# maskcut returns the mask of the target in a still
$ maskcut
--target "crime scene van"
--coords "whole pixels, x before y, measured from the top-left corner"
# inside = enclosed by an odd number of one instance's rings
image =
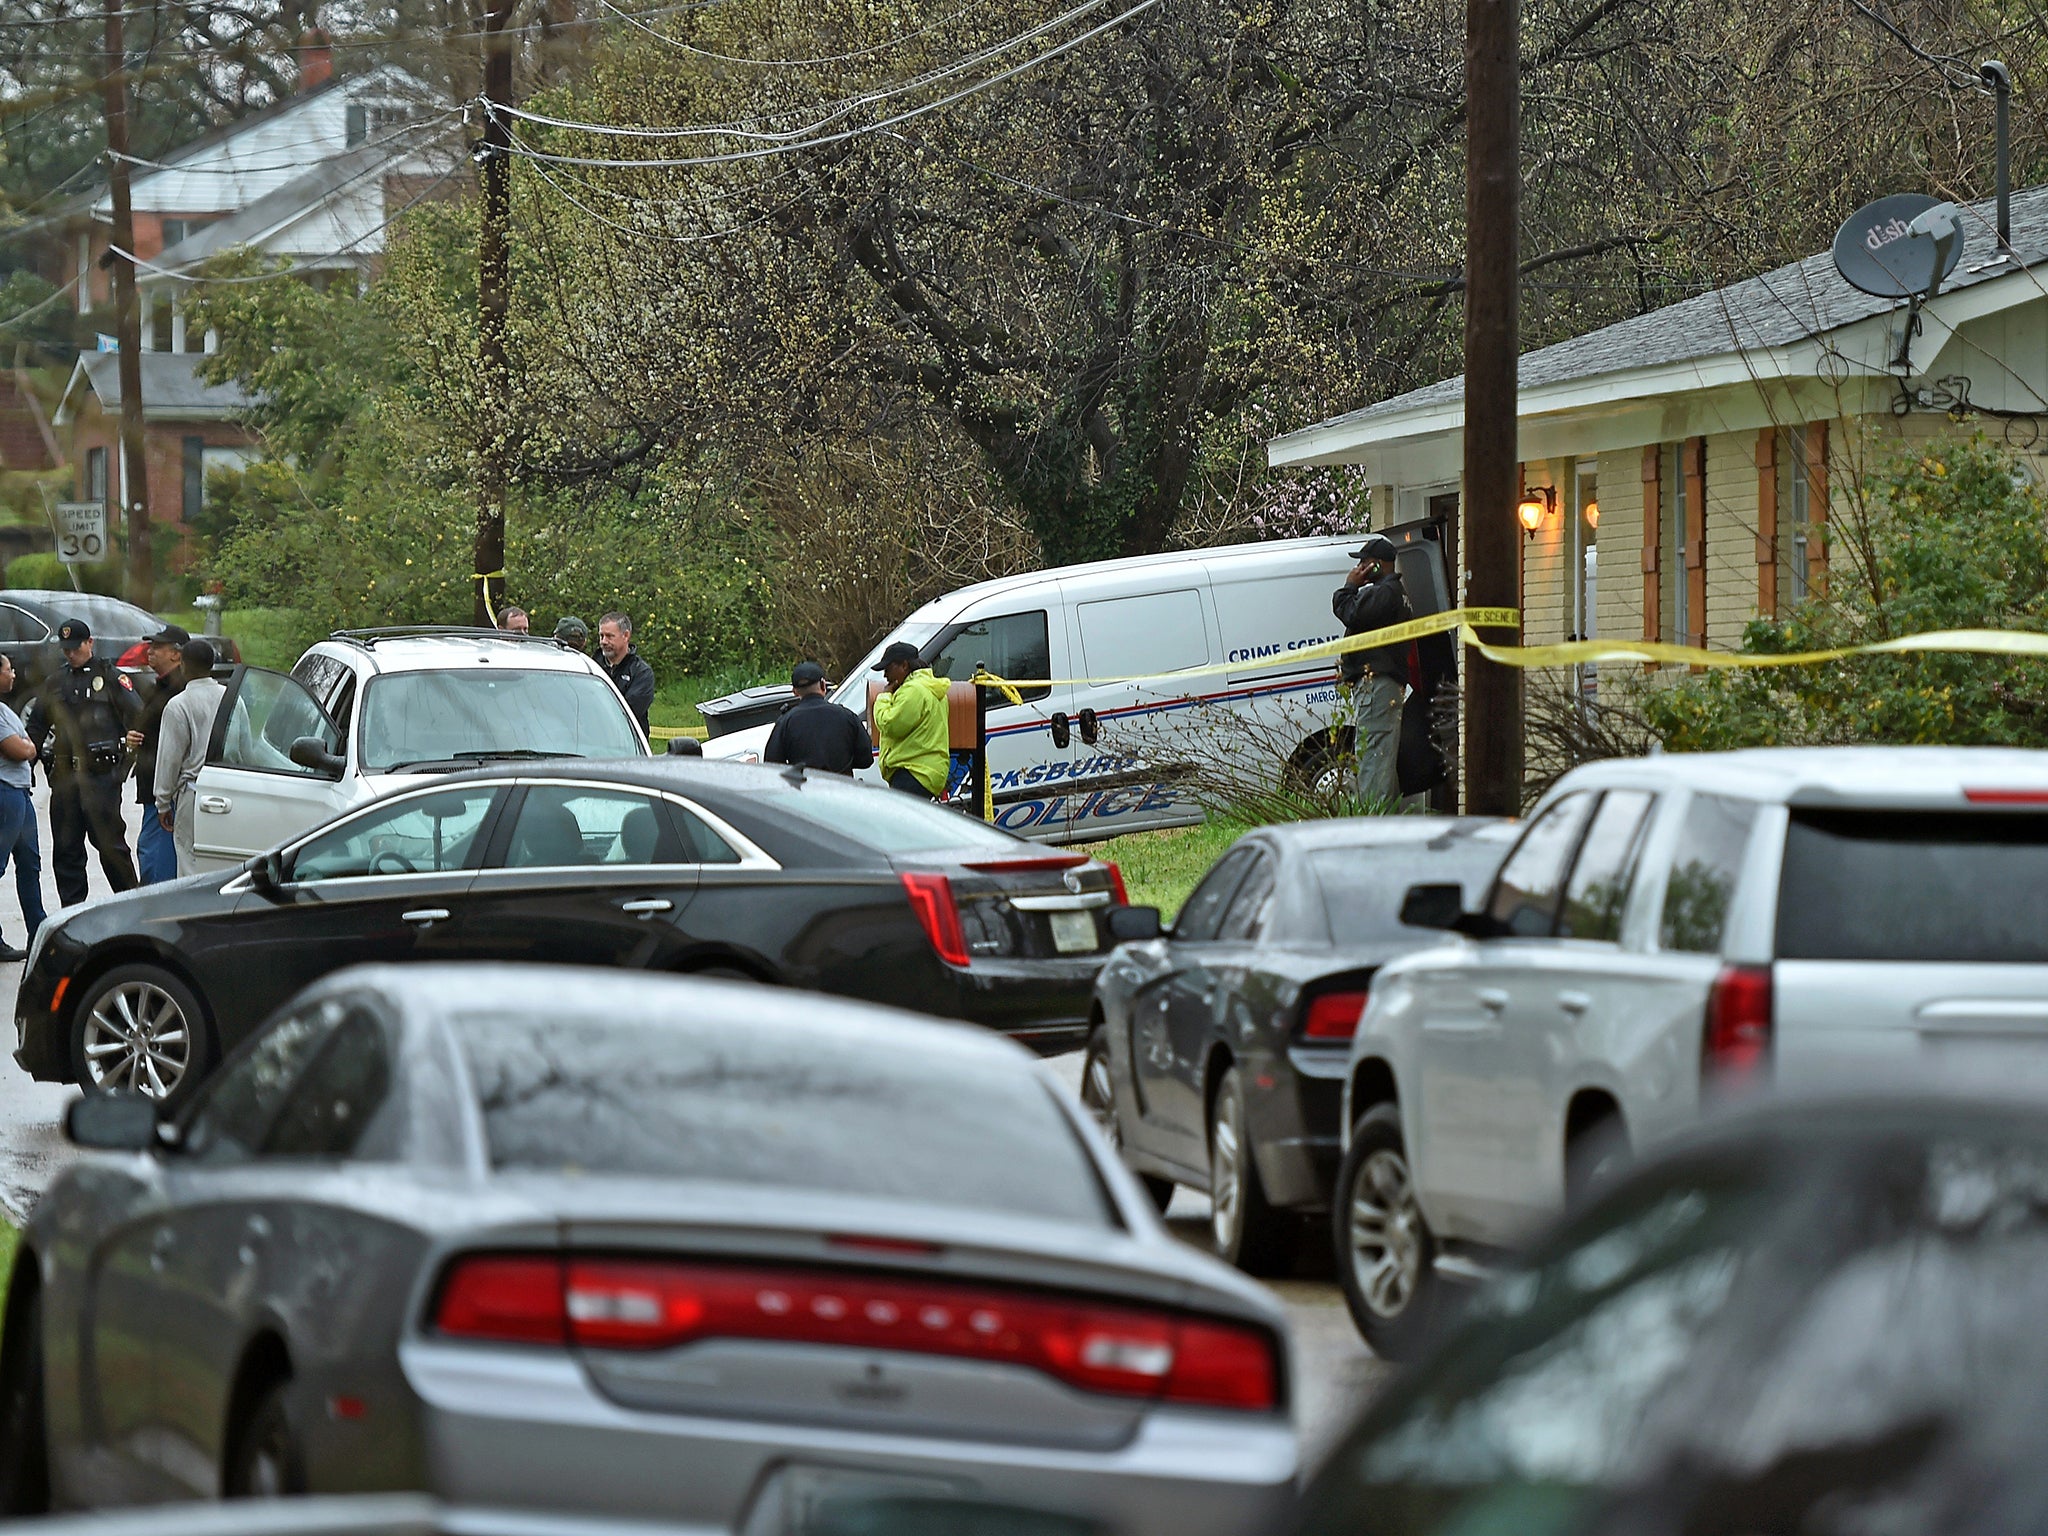
[[[1086,841],[1147,828],[1198,823],[1205,814],[1186,779],[1185,764],[1216,752],[1215,734],[1236,724],[1269,754],[1274,775],[1288,769],[1313,777],[1346,745],[1331,729],[1339,685],[1335,660],[1290,661],[1290,653],[1341,635],[1330,604],[1363,534],[1352,534],[1172,552],[1039,571],[968,586],[927,603],[893,630],[836,686],[834,700],[865,714],[874,664],[887,644],[909,640],[937,675],[965,683],[980,665],[998,676],[1030,682],[1016,703],[992,693],[987,717],[989,770],[997,825],[1049,843]],[[1383,530],[1398,545],[1405,592],[1417,617],[1443,610],[1450,602],[1436,522]],[[704,756],[757,760],[772,727],[759,726],[711,738]],[[1176,682],[1175,673],[1222,668]]]

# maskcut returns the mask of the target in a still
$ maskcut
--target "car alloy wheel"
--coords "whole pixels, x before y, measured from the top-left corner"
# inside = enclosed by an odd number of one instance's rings
[[[82,1064],[94,1090],[127,1089],[157,1100],[167,1099],[180,1086],[192,1064],[193,1029],[179,1000],[155,982],[137,977],[109,988],[95,999],[83,1027]]]
[[[1404,1157],[1384,1148],[1365,1159],[1351,1193],[1349,1258],[1358,1287],[1376,1313],[1390,1320],[1404,1313],[1419,1286],[1424,1255],[1420,1214]]]
[[[1117,1109],[1113,1075],[1104,1028],[1099,1025],[1090,1036],[1084,1057],[1080,1093],[1081,1103],[1121,1159],[1123,1141]],[[1163,1214],[1171,1203],[1175,1189],[1173,1181],[1140,1172],[1137,1176],[1157,1210]]]
[[[1367,1110],[1352,1130],[1331,1203],[1331,1229],[1338,1279],[1355,1326],[1368,1345],[1384,1360],[1411,1360],[1435,1335],[1439,1311],[1445,1304],[1444,1283],[1436,1273],[1436,1242],[1420,1202],[1397,1104],[1384,1103]]]
[[[1297,1225],[1286,1211],[1277,1210],[1267,1202],[1252,1154],[1241,1079],[1236,1067],[1230,1067],[1219,1082],[1209,1120],[1209,1149],[1212,1240],[1217,1255],[1251,1274],[1276,1274],[1288,1268],[1294,1256]]]

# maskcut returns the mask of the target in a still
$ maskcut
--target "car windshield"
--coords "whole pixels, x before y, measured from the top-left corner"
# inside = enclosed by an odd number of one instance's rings
[[[1415,941],[1419,931],[1400,922],[1399,914],[1406,891],[1415,884],[1456,882],[1463,888],[1465,908],[1476,908],[1504,855],[1505,844],[1460,839],[1441,850],[1422,843],[1408,845],[1362,844],[1355,847],[1315,849],[1309,860],[1323,895],[1331,937],[1336,943],[1393,938]]]
[[[927,623],[905,623],[879,642],[852,668],[848,670],[833,697],[835,702],[858,713],[865,713],[867,696],[866,689],[870,679],[879,680],[879,674],[872,671],[887,646],[898,641],[905,641],[922,649],[940,632],[942,625]]]
[[[496,1169],[710,1181],[895,1199],[1107,1227],[1111,1219],[1100,1181],[1076,1134],[1037,1075],[1019,1064],[925,1058],[903,1050],[881,1050],[858,1033],[713,1031],[648,1021],[580,1016],[571,1004],[529,1019],[477,1012],[454,1021],[481,1103],[491,1163]]]
[[[599,675],[581,672],[490,667],[396,673],[375,678],[366,690],[361,711],[361,762],[365,772],[391,772],[410,767],[460,764],[496,756],[554,756],[613,759],[643,756],[645,748],[616,690]]]
[[[1799,812],[1788,827],[1779,905],[1777,953],[1787,959],[1985,963],[2048,963],[2048,815],[2008,813]]]
[[[796,816],[887,854],[911,854],[960,849],[982,854],[1027,855],[1034,845],[968,816],[894,790],[827,775],[807,774],[800,788],[774,798],[771,814]]]
[[[1454,1532],[1757,1532],[1998,1531],[2012,1510],[1995,1482],[2041,1464],[2048,1442],[2048,1336],[2037,1322],[2048,1301],[2048,1156],[2036,1145],[1904,1133],[1895,1138],[1789,1139],[1732,1165],[1625,1191],[1527,1268],[1496,1283],[1449,1346],[1373,1411],[1330,1460],[1309,1497],[1301,1536],[1448,1536]]]

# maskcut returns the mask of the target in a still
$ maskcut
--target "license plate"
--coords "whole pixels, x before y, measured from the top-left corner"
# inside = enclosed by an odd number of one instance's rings
[[[1075,911],[1055,911],[1049,914],[1053,939],[1056,950],[1061,953],[1092,951],[1097,948],[1097,932],[1093,914],[1085,910]]]
[[[890,1515],[925,1502],[957,1500],[972,1494],[972,1486],[960,1480],[875,1473],[797,1463],[784,1466],[762,1488],[740,1529],[740,1536],[842,1536],[891,1527]]]

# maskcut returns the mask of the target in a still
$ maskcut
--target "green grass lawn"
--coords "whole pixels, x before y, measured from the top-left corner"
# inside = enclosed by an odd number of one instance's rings
[[[1169,922],[1200,879],[1231,844],[1251,827],[1247,822],[1215,818],[1199,826],[1131,833],[1086,847],[1097,858],[1116,863],[1122,871],[1130,901],[1136,905],[1154,905]]]
[[[650,714],[650,724],[654,727],[698,732],[705,729],[705,722],[695,706],[700,700],[717,698],[747,687],[787,682],[787,672],[764,675],[757,669],[731,667],[701,677],[687,676],[660,684]]]
[[[11,1280],[11,1274],[19,1244],[19,1231],[10,1223],[0,1219],[0,1298],[4,1298]]]

